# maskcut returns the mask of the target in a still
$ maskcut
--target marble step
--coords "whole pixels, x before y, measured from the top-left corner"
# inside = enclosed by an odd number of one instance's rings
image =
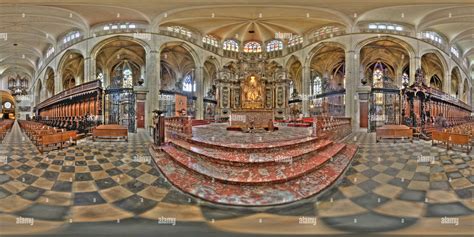
[[[256,150],[250,151],[238,149],[239,150],[231,149],[224,150],[222,149],[215,149],[201,146],[178,139],[170,140],[170,142],[180,150],[185,152],[192,156],[198,156],[204,159],[210,159],[214,162],[236,165],[259,164],[265,164],[285,162],[295,162],[297,158],[315,151],[321,150],[332,144],[334,142],[327,140],[318,140],[308,143],[290,148],[275,148],[271,150],[266,149],[262,150]]]
[[[195,157],[177,149],[173,146],[169,145],[162,148],[168,155],[183,167],[207,177],[211,179],[215,179],[224,182],[233,183],[258,184],[284,182],[293,179],[297,178],[318,168],[339,153],[345,146],[344,144],[334,144],[330,146],[327,146],[324,150],[311,153],[306,157],[295,161],[291,160],[272,163],[267,165],[254,165],[250,164],[243,166],[235,166],[213,162],[212,160]]]
[[[154,161],[158,167],[168,180],[175,186],[184,192],[202,199],[215,203],[230,205],[245,206],[263,206],[283,204],[292,202],[303,199],[308,198],[321,192],[335,182],[349,165],[357,150],[357,147],[353,145],[346,145],[344,149],[335,156],[333,160],[326,163],[321,167],[298,178],[282,183],[274,183],[262,185],[248,185],[225,183],[218,180],[211,180],[203,175],[185,168],[163,153],[156,153],[150,147],[150,152],[155,157]]]
[[[230,143],[224,140],[219,140],[221,141],[216,140],[212,141],[213,140],[203,140],[196,137],[186,138],[187,142],[202,147],[224,150],[239,150],[251,152],[253,151],[257,151],[272,150],[278,148],[293,148],[297,146],[308,144],[318,140],[320,138],[314,137],[306,137],[289,140],[278,141],[270,142],[259,142],[249,143],[251,142],[245,144],[241,143]],[[183,139],[182,137],[178,137],[178,139]]]

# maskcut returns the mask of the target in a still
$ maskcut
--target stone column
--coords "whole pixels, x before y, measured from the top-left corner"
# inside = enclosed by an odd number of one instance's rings
[[[96,66],[95,63],[95,59],[91,58],[92,57],[88,57],[84,59],[84,82],[87,82],[92,81],[97,79],[96,76],[95,70]]]
[[[451,95],[451,80],[452,78],[451,71],[448,71],[446,75],[446,77],[443,82],[443,91],[448,94]]]
[[[55,79],[54,77],[54,94],[57,94],[63,90],[62,83],[62,78],[59,72],[54,75]]]
[[[410,70],[409,81],[409,85],[412,85],[415,81],[415,74],[417,69],[420,68],[421,68],[421,58],[419,56],[415,56],[410,58],[410,65],[409,72]]]
[[[147,89],[149,92],[146,97],[145,106],[145,128],[152,124],[153,113],[152,111],[159,108],[160,103],[159,98],[159,92],[161,87],[160,74],[160,55],[158,51],[153,50],[147,54],[146,63],[146,69],[145,76],[146,74],[144,85],[144,89]]]
[[[358,108],[357,107],[358,102],[357,98],[356,89],[360,84],[360,80],[359,75],[360,75],[359,68],[360,63],[359,54],[354,51],[355,50],[351,50],[346,53],[345,60],[346,68],[345,72],[346,84],[345,82],[346,87],[345,104],[345,117],[351,117],[352,127],[354,129],[358,127],[357,120],[358,120],[357,115]]]
[[[302,89],[301,93],[302,103],[302,108],[303,116],[305,117],[309,117],[309,100],[311,76],[311,70],[310,66],[303,66],[302,71]],[[290,90],[290,98],[292,92]]]
[[[197,97],[196,104],[196,109],[195,113],[196,115],[196,119],[203,119],[204,111],[204,104],[203,100],[204,96],[204,91],[203,78],[204,80],[203,72],[203,68],[204,67],[200,66],[195,69],[194,74],[194,79],[196,83],[196,92],[193,94]]]

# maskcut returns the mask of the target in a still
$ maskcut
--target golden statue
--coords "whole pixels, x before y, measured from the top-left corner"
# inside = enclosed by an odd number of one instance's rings
[[[244,89],[245,100],[255,102],[257,101],[260,101],[261,97],[261,92],[260,88],[257,83],[255,76],[251,76],[249,81],[247,85]]]

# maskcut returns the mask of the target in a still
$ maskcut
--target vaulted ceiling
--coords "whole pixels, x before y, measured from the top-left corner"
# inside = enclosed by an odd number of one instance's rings
[[[449,42],[457,44],[474,65],[474,4],[472,0],[385,0],[381,1],[365,0],[358,1],[348,0],[261,0],[257,1],[239,0],[200,0],[196,1],[182,0],[142,0],[138,1],[122,0],[71,0],[67,1],[47,0],[0,0],[0,33],[6,33],[7,37],[0,38],[0,74],[12,67],[32,75],[36,69],[36,61],[44,56],[45,52],[51,45],[55,45],[65,34],[75,29],[87,33],[95,25],[103,23],[129,21],[145,23],[153,27],[172,25],[182,25],[202,34],[211,34],[220,39],[229,38],[236,38],[241,41],[252,40],[265,41],[272,38],[276,32],[302,34],[328,24],[337,24],[351,29],[361,22],[392,22],[412,25],[416,31],[433,30],[443,34]],[[256,33],[248,33],[252,30]]]

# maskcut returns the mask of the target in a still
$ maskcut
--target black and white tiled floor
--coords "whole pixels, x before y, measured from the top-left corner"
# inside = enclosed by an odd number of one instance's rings
[[[420,141],[395,143],[388,141],[376,144],[373,134],[355,133],[346,138],[346,142],[360,144],[360,149],[351,167],[340,182],[322,195],[288,205],[263,208],[241,208],[217,205],[198,200],[175,189],[167,182],[152,163],[148,151],[149,137],[144,130],[130,135],[129,142],[93,142],[89,139],[79,141],[78,145],[59,151],[54,151],[41,155],[15,124],[0,148],[0,235],[88,236],[112,235],[121,236],[233,236],[263,234],[279,235],[316,234],[322,235],[372,232],[399,235],[428,235],[432,234],[453,235],[472,235],[474,231],[474,155],[432,147],[430,142]]]

